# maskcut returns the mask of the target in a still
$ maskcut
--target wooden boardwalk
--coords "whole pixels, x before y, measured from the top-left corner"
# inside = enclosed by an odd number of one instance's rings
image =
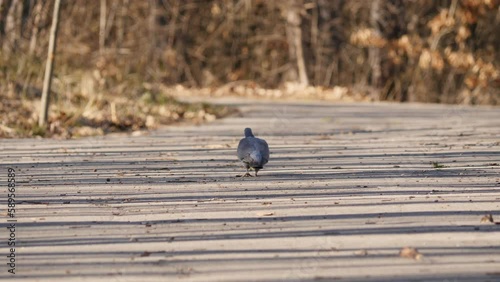
[[[1,182],[6,189],[7,166],[16,169],[16,279],[28,281],[398,281],[500,281],[500,225],[480,220],[487,213],[500,223],[500,108],[405,104],[347,104],[234,101],[241,109],[241,115],[198,126],[168,127],[143,136],[116,135],[76,140],[0,140]],[[252,127],[256,136],[266,139],[271,149],[271,160],[257,178],[239,178],[245,169],[236,161],[235,150],[245,127]],[[416,259],[400,257],[399,252],[405,246],[416,248],[420,254]],[[2,279],[12,278],[6,267],[7,243],[2,243]],[[1,238],[9,238],[3,220]],[[2,199],[2,215],[6,213],[6,200]]]

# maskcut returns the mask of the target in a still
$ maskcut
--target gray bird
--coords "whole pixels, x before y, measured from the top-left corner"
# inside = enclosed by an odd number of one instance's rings
[[[247,170],[246,174],[242,176],[246,177],[251,176],[249,172],[250,168],[255,170],[255,176],[257,176],[258,171],[268,162],[269,158],[269,148],[267,143],[264,139],[256,138],[253,134],[251,128],[245,128],[244,132],[245,134],[245,138],[241,139],[239,143],[237,151],[237,155],[240,161],[244,163]]]

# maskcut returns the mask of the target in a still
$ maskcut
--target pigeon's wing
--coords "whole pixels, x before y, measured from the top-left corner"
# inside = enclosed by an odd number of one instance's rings
[[[262,165],[266,164],[269,160],[269,149],[268,145],[266,141],[262,139],[258,139],[258,150],[260,151],[262,158]]]
[[[239,160],[246,163],[250,163],[252,160],[250,157],[250,155],[254,149],[254,145],[252,144],[252,140],[249,138],[244,138],[240,140],[237,151],[237,155]]]

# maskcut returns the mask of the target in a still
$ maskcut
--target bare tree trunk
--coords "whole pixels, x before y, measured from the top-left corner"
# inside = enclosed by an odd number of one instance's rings
[[[8,15],[10,10],[10,6],[12,5],[12,0],[0,0],[0,44],[2,44],[2,48],[4,46],[5,42],[5,37],[7,22]]]
[[[177,22],[180,15],[179,16],[180,5],[179,1],[174,1],[171,8],[172,18],[169,23],[168,30],[167,40],[169,49],[173,50],[174,48],[174,41],[176,36]]]
[[[122,47],[124,40],[124,36],[126,28],[125,25],[126,25],[125,20],[127,16],[128,8],[129,4],[129,0],[123,0],[123,2],[120,10],[120,14],[117,20],[117,49],[119,49]]]
[[[4,54],[6,55],[10,54],[11,50],[12,50],[13,46],[17,40],[16,37],[17,35],[15,31],[15,18],[16,8],[18,5],[19,0],[13,0],[10,4],[10,6],[6,14],[4,33],[5,35],[3,39],[3,44],[2,49]]]
[[[119,2],[117,1],[113,1],[110,8],[107,10],[109,10],[106,21],[105,30],[105,37],[104,35],[105,41],[108,37],[109,38],[112,28],[113,28],[115,19],[118,12],[119,6]],[[108,45],[109,47],[109,42]]]
[[[370,84],[374,87],[379,87],[381,80],[381,66],[380,49],[376,47],[370,47],[368,51],[368,60],[370,65],[371,71],[371,79]],[[370,24],[373,29],[380,35],[381,33],[379,29],[380,13],[380,0],[374,0],[371,2],[370,17]]]
[[[34,54],[36,48],[39,30],[39,25],[42,14],[43,1],[38,1],[35,6],[34,11],[35,16],[33,22],[32,31],[30,41],[28,54],[31,56]]]
[[[44,79],[42,94],[41,106],[39,120],[39,126],[44,127],[47,121],[49,104],[49,96],[51,88],[52,77],[54,61],[56,45],[58,27],[60,10],[60,0],[55,0],[54,5],[53,18],[50,33],[48,53],[45,72]]]
[[[100,13],[99,32],[99,51],[101,55],[104,53],[105,42],[106,32],[106,9],[107,11],[106,4],[106,0],[101,0],[100,3]]]
[[[301,18],[300,11],[303,7],[302,0],[294,0],[287,3],[284,7],[286,15],[287,22],[287,26],[286,30],[289,49],[290,59],[296,61],[296,69],[298,76],[299,83],[304,86],[309,85],[305,63],[302,45]]]
[[[320,85],[320,81],[323,59],[321,48],[322,42],[320,41],[319,22],[319,3],[315,3],[315,7],[312,9],[311,26],[311,47],[314,51],[314,60],[315,58],[314,67],[314,85]]]
[[[336,13],[341,13],[343,3],[339,1],[332,2],[327,0],[318,0],[316,9],[318,16],[319,41],[317,53],[321,59],[319,64],[320,74],[321,76],[316,85],[317,86],[321,85],[329,87],[331,84],[335,85],[339,83],[339,54],[338,50],[340,50],[338,42],[335,42],[335,34],[333,33],[331,28],[334,24],[335,19],[341,18]]]
[[[149,44],[150,48],[149,52],[151,62],[156,62],[156,56],[155,52],[156,44],[156,23],[157,9],[156,0],[150,0],[149,3],[150,12],[148,20],[149,38]]]

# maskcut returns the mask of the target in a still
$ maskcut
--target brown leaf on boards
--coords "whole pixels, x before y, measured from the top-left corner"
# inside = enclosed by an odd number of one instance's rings
[[[399,256],[405,258],[409,258],[417,260],[421,260],[423,257],[423,256],[416,248],[410,247],[404,247],[400,250],[399,255]]]
[[[483,223],[495,223],[494,219],[493,218],[492,214],[487,214],[482,217],[480,222]]]
[[[365,249],[360,249],[362,250],[358,250],[353,253],[357,256],[366,256],[368,255],[368,251]]]

